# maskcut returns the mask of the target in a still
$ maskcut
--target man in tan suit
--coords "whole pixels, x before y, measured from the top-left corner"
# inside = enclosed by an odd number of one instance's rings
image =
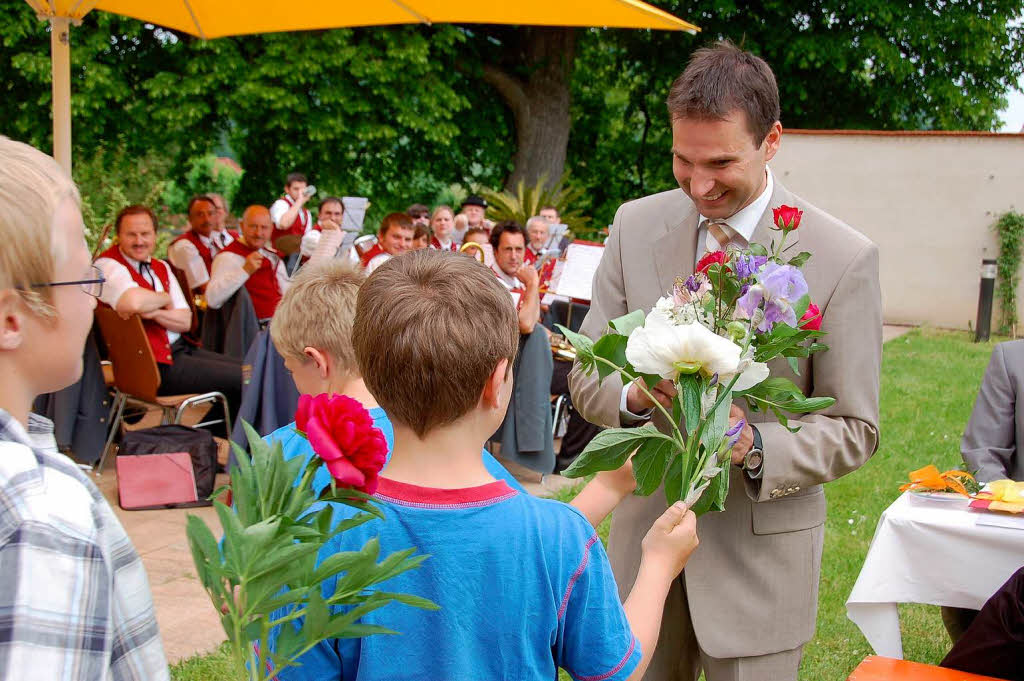
[[[791,434],[768,413],[746,413],[741,401],[732,407],[731,424],[746,417],[748,425],[732,453],[731,487],[725,512],[705,514],[698,522],[702,543],[668,597],[659,645],[645,679],[696,681],[702,667],[709,681],[796,679],[803,645],[813,636],[826,506],[821,484],[857,469],[877,449],[881,321],[877,247],[858,232],[786,190],[766,167],[782,141],[777,84],[765,61],[726,43],[697,51],[667,98],[673,131],[673,171],[681,188],[626,203],[618,211],[594,283],[592,307],[580,331],[596,340],[610,320],[637,309],[647,311],[672,288],[675,277],[692,274],[696,260],[708,251],[780,239],[772,229],[772,208],[785,204],[803,210],[801,225],[786,238],[784,258],[808,250],[813,256],[804,268],[812,301],[820,307],[830,350],[800,361],[798,375],[783,360],[771,363],[771,375],[789,377],[809,395],[836,397],[832,408],[790,422],[801,430]],[[569,380],[574,404],[589,422],[611,427],[639,424],[650,417],[651,405],[638,390],[610,377],[598,386],[597,375],[584,376],[576,366]],[[666,507],[660,490],[648,498],[630,497],[614,513],[608,552],[622,593],[627,594],[638,570],[643,532]],[[675,390],[664,380],[654,393],[665,404]],[[657,414],[652,421],[665,433],[670,428]]]

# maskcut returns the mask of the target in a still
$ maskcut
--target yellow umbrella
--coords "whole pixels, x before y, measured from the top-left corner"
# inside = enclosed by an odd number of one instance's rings
[[[589,26],[687,31],[694,34],[699,28],[639,0],[466,0],[385,0],[380,2],[320,1],[313,0],[297,4],[273,0],[26,0],[42,18],[50,21],[53,94],[54,158],[69,172],[71,167],[70,85],[70,26],[94,8],[188,33],[204,39],[243,34],[412,23],[463,23],[559,26]]]

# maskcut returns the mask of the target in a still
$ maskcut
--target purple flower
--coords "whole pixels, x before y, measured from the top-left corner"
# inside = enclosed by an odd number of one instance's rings
[[[741,435],[742,429],[745,427],[746,423],[744,419],[740,419],[735,425],[726,431],[725,436],[729,438],[728,448],[732,449],[738,441]]]
[[[762,256],[742,254],[738,256],[735,264],[737,276],[741,279],[745,279],[756,275],[761,268],[767,263],[767,256]]]
[[[796,267],[769,262],[756,276],[757,283],[749,288],[737,302],[737,308],[746,318],[751,318],[755,310],[764,302],[764,319],[757,327],[760,332],[769,332],[775,323],[782,322],[793,327],[797,327],[797,320],[793,305],[808,293],[808,286],[801,272]]]
[[[700,283],[694,275],[690,275],[686,280],[685,285],[688,290],[692,293],[696,293],[700,289],[701,285]]]

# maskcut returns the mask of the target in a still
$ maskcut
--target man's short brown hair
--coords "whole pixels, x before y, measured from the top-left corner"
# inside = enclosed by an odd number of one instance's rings
[[[115,234],[119,235],[122,222],[125,217],[132,215],[147,215],[150,219],[155,232],[158,228],[158,222],[155,213],[147,206],[139,204],[133,204],[122,209],[118,213],[115,219]]]
[[[366,276],[341,259],[332,259],[319,263],[306,264],[297,274],[276,308],[270,327],[270,333],[276,349],[283,356],[305,361],[305,347],[312,347],[328,354],[335,360],[340,371],[351,375],[358,371],[352,340],[352,329],[358,290]]]
[[[393,258],[380,266],[361,288],[357,300],[353,337],[357,360],[365,384],[393,421],[409,426],[420,437],[434,429],[452,423],[475,408],[488,378],[501,360],[508,359],[510,369],[519,345],[519,324],[508,293],[491,270],[472,259],[426,248]]]
[[[380,229],[380,237],[386,236],[389,230],[393,227],[398,227],[410,230],[413,230],[413,225],[412,218],[406,213],[393,212],[388,214],[383,218]]]
[[[725,40],[712,46],[695,51],[683,73],[672,84],[667,100],[670,119],[687,118],[702,120],[723,120],[736,110],[746,114],[748,128],[757,148],[761,145],[772,126],[780,117],[779,93],[775,77],[769,65],[762,59]]]
[[[305,174],[298,172],[292,172],[287,175],[285,181],[285,188],[290,187],[291,184],[298,182],[307,183],[308,185],[308,180]]]

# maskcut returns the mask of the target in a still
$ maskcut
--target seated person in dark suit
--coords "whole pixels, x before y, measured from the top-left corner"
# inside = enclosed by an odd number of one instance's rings
[[[180,286],[166,262],[152,257],[156,242],[156,218],[149,208],[134,204],[122,210],[116,219],[117,242],[98,256],[95,264],[103,273],[106,280],[100,300],[126,318],[134,314],[140,315],[161,376],[159,395],[171,395],[217,391],[224,393],[233,412],[238,407],[242,383],[240,362],[188,344],[180,335],[191,328],[191,312]]]
[[[956,643],[942,662],[941,666],[970,673],[1017,681],[1024,681],[1024,568],[1021,568],[987,601],[964,634]]]

